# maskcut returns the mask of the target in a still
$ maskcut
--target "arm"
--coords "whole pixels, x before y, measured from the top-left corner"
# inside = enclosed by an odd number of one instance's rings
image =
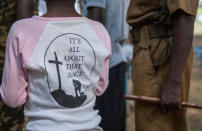
[[[104,93],[108,86],[109,80],[108,81],[109,75],[109,60],[112,54],[111,49],[111,42],[110,37],[108,33],[104,28],[105,27],[101,26],[101,29],[99,25],[98,28],[94,28],[97,26],[92,26],[96,32],[96,33],[104,45],[106,49],[108,52],[108,54],[104,61],[104,64],[102,68],[100,73],[100,77],[98,83],[98,87],[94,90],[94,94],[97,96],[101,96]]]
[[[33,0],[17,0],[17,18],[20,19],[32,17],[33,13],[32,15],[34,5],[33,2]]]
[[[103,22],[104,9],[105,9],[107,4],[107,0],[85,0],[85,3],[83,0],[83,9],[85,10],[82,10],[87,13],[87,16],[89,19],[90,19],[101,22],[102,24]],[[87,9],[87,12],[86,11]],[[86,15],[85,13],[84,14]]]
[[[107,88],[109,82],[108,78],[109,72],[109,57],[107,57],[104,62],[104,65],[101,71],[100,78],[98,83],[98,87],[94,90],[94,94],[97,96],[101,96],[105,91]]]
[[[26,80],[27,76],[26,70],[24,69],[22,65],[22,61],[20,52],[19,39],[16,35],[17,34],[16,31],[17,30],[16,28],[12,26],[7,39],[6,54],[4,65],[3,75],[2,79],[2,83],[0,87],[0,94],[4,103],[13,108],[15,108],[24,104],[26,100],[27,96],[27,88],[28,84]]]
[[[161,107],[164,112],[175,111],[181,108],[181,84],[182,76],[189,54],[191,47],[192,47],[193,31],[195,17],[191,15],[189,15],[182,11],[178,11],[173,15],[172,19],[173,37],[173,49],[171,55],[169,71],[167,79],[165,82],[161,96]]]
[[[103,15],[104,9],[99,7],[89,7],[88,9],[88,13],[87,17],[90,19],[101,22],[102,24],[103,22]]]

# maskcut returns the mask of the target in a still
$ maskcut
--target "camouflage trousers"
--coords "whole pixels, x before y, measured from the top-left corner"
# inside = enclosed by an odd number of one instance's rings
[[[24,127],[24,122],[23,107],[18,108],[16,109],[12,109],[5,105],[2,101],[1,99],[0,101],[0,119],[1,117],[0,122],[0,130],[3,131],[22,131]]]

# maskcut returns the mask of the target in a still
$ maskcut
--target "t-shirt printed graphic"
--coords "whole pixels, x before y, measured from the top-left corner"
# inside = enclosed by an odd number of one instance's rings
[[[2,84],[0,90],[3,101],[10,106],[15,107],[25,104],[25,108],[24,113],[30,120],[26,126],[26,129],[32,131],[42,131],[46,130],[53,131],[57,129],[64,131],[68,128],[69,131],[82,130],[90,130],[96,127],[99,123],[101,119],[97,112],[99,111],[93,109],[95,103],[96,95],[101,95],[106,89],[108,82],[109,60],[111,53],[110,39],[108,34],[104,27],[99,23],[82,17],[50,18],[46,18],[35,16],[33,18],[22,20],[15,23],[12,27],[9,34],[6,51],[6,58]]]
[[[78,34],[71,33],[67,33],[58,36],[55,38],[53,40],[49,45],[47,49],[44,57],[47,76],[47,81],[51,95],[58,104],[64,107],[70,108],[74,108],[79,106],[84,103],[87,98],[86,92],[88,88],[92,86],[93,82],[91,80],[91,76],[95,68],[96,64],[96,54],[93,48],[89,42],[85,38]],[[54,73],[54,77],[55,75],[58,77],[57,81],[52,81],[49,77],[48,72]],[[85,62],[89,63],[88,67],[90,71],[86,72],[83,66]],[[68,88],[72,88],[70,89],[74,91],[74,93],[68,92]],[[63,81],[70,83],[62,86]],[[89,81],[86,84],[85,81]],[[65,90],[67,91],[65,94]],[[67,88],[65,89],[62,88]]]

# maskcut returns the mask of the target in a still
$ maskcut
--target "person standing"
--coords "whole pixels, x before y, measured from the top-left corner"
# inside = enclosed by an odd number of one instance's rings
[[[40,16],[44,15],[47,11],[46,3],[45,0],[39,0],[38,5],[38,10],[39,16]]]
[[[87,131],[102,131],[102,129],[98,126],[102,118],[98,114],[98,110],[93,109],[97,95],[99,96],[103,94],[108,85],[109,59],[111,55],[111,41],[108,33],[101,23],[82,17],[76,11],[74,7],[76,0],[46,0],[47,6],[47,13],[42,16],[34,16],[31,18],[20,20],[14,23],[10,29],[8,36],[6,48],[6,54],[1,86],[0,87],[0,94],[4,103],[10,107],[15,108],[25,104],[24,109],[25,116],[28,117],[29,121],[26,125],[26,130],[31,131]]]
[[[109,83],[107,90],[102,97],[97,97],[96,104],[96,108],[100,109],[100,115],[102,116],[102,120],[100,126],[106,131],[125,131],[126,111],[126,103],[124,99],[125,89],[125,75],[127,66],[126,62],[126,58],[122,52],[122,46],[128,37],[128,33],[129,29],[128,25],[126,22],[126,17],[127,11],[129,4],[129,0],[82,0],[82,14],[87,17],[91,19],[96,20],[103,23],[109,33],[112,43],[112,56],[110,60]]]
[[[30,17],[34,14],[32,13],[33,9],[33,1],[31,0],[2,0],[0,3],[0,84],[1,84],[3,69],[4,60],[5,52],[6,41],[8,33],[8,31],[12,24],[13,23],[18,19],[22,19],[25,18]],[[10,108],[4,104],[3,103],[0,95],[0,130],[5,131],[13,129],[22,131],[24,123],[23,107],[20,107],[15,110]]]
[[[132,78],[134,86],[134,95],[156,97],[160,98],[160,105],[151,104],[142,102],[136,102],[135,109],[135,117],[136,131],[187,131],[186,114],[186,109],[181,107],[181,101],[188,101],[191,72],[193,60],[193,50],[192,45],[194,21],[198,5],[198,0],[132,0],[129,7],[127,19],[128,23],[133,27],[132,34],[133,34],[134,52],[132,66]]]

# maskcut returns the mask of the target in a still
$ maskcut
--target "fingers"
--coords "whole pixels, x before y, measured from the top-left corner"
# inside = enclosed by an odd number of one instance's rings
[[[174,102],[165,101],[161,101],[160,104],[162,112],[166,113],[171,112],[179,111],[181,108],[181,102],[176,102],[172,101]]]
[[[163,113],[167,114],[168,112],[165,107],[166,106],[161,105],[161,109]]]

